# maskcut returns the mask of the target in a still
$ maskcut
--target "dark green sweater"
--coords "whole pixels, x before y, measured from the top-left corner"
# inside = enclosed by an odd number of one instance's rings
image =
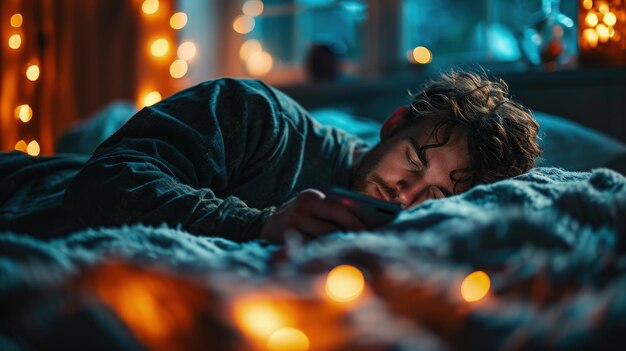
[[[152,106],[142,109],[118,131],[101,145],[71,183],[65,194],[64,203],[68,212],[84,226],[111,226],[139,222],[151,225],[181,225],[183,229],[199,235],[218,236],[237,241],[257,239],[262,225],[278,206],[306,188],[326,189],[331,185],[348,186],[354,149],[367,146],[363,141],[332,128],[319,125],[294,101],[282,93],[258,81],[223,79],[203,83],[178,93]]]

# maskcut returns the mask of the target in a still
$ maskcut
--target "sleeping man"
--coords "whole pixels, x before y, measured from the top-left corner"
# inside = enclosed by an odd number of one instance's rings
[[[507,84],[474,73],[450,72],[430,82],[413,97],[409,106],[399,108],[382,126],[380,143],[371,147],[359,139],[331,127],[319,125],[295,102],[280,92],[258,81],[223,79],[206,82],[178,93],[154,105],[141,110],[99,147],[63,191],[62,212],[73,228],[143,223],[149,225],[169,224],[198,235],[221,236],[238,242],[260,238],[280,243],[288,231],[296,231],[308,237],[315,237],[337,231],[355,231],[365,228],[360,220],[346,208],[325,198],[324,192],[332,185],[348,188],[411,208],[427,200],[458,194],[477,184],[492,182],[521,174],[531,169],[540,152],[537,142],[538,125],[529,111],[509,98]],[[0,226],[11,226],[11,221],[0,218]]]

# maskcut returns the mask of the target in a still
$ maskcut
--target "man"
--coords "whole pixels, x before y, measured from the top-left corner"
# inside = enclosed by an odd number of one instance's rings
[[[257,81],[226,79],[207,82],[183,91],[152,106],[142,109],[111,137],[99,146],[95,153],[73,179],[64,194],[64,211],[79,227],[114,226],[139,222],[150,225],[166,223],[199,235],[220,236],[237,241],[261,238],[280,243],[288,231],[295,230],[311,238],[339,230],[352,231],[365,228],[357,217],[341,205],[325,199],[324,191],[331,185],[349,188],[410,207],[429,199],[457,194],[478,183],[490,182],[520,174],[530,169],[540,152],[536,142],[538,125],[527,110],[509,99],[506,84],[473,73],[451,72],[431,82],[415,96],[410,107],[398,109],[383,125],[380,143],[371,149],[361,140],[332,128],[319,125],[296,103],[280,92]]]

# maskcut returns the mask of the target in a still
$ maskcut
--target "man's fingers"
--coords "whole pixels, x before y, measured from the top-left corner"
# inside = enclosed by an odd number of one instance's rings
[[[340,204],[330,201],[324,201],[319,206],[314,207],[314,215],[325,220],[336,224],[346,231],[351,230],[361,230],[366,229],[365,225],[349,210]]]
[[[332,223],[310,216],[304,216],[300,215],[298,216],[294,216],[290,222],[289,227],[293,229],[297,230],[309,236],[313,236],[314,237],[339,231],[342,229]]]

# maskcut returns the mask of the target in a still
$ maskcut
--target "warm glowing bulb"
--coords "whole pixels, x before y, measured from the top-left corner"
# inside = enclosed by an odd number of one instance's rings
[[[240,57],[242,60],[246,60],[254,53],[262,51],[262,47],[259,41],[255,39],[247,39],[241,46],[239,52]]]
[[[11,26],[16,28],[20,27],[23,23],[23,18],[21,14],[17,13],[13,15],[12,15],[10,19],[10,24]]]
[[[181,29],[187,24],[188,18],[186,14],[182,12],[178,12],[174,14],[173,14],[170,19],[170,26],[174,29]]]
[[[599,40],[598,34],[595,29],[591,28],[588,28],[583,31],[583,36],[589,44],[592,47],[596,47],[598,43],[598,38]]]
[[[598,8],[600,13],[605,14],[609,12],[609,6],[605,3],[601,3]]]
[[[594,13],[588,13],[586,17],[585,18],[585,23],[590,27],[594,27],[598,22],[598,18],[596,14]]]
[[[150,106],[158,102],[162,99],[160,93],[156,91],[152,91],[145,95],[143,99],[143,105],[146,106]]]
[[[491,283],[489,276],[485,272],[481,271],[475,271],[467,276],[463,281],[461,287],[461,294],[464,300],[468,302],[472,302],[480,300],[486,296],[489,291]]]
[[[413,51],[413,56],[415,61],[420,64],[427,64],[431,62],[432,60],[432,55],[431,51],[427,48],[422,46],[417,46]]]
[[[21,140],[17,142],[14,148],[15,150],[20,151],[26,153],[27,151],[27,143],[23,140]]]
[[[15,35],[11,35],[8,41],[8,44],[11,49],[17,49],[21,46],[22,42],[22,39],[20,35],[18,34],[13,34]]]
[[[181,43],[177,50],[177,56],[181,59],[186,60],[190,60],[194,58],[196,54],[196,46],[193,42],[189,41],[188,41]]]
[[[244,15],[240,15],[238,16],[237,16],[233,23],[233,29],[237,32],[241,34],[245,34],[250,32],[254,29],[255,25],[255,21],[252,17]]]
[[[275,331],[288,325],[290,321],[286,313],[270,302],[263,299],[255,298],[245,298],[235,302],[233,313],[237,323],[243,332],[254,339],[266,341],[269,336]]]
[[[35,156],[39,155],[40,151],[40,147],[37,141],[34,140],[29,143],[28,144],[26,150],[27,154],[31,156]]]
[[[360,270],[353,266],[349,265],[339,265],[329,272],[326,282],[326,294],[333,300],[339,302],[346,302],[354,300],[360,296],[364,289],[364,277]]]
[[[615,13],[609,12],[603,16],[603,22],[608,26],[613,26],[616,24],[617,20]]]
[[[180,78],[184,76],[187,72],[188,70],[188,66],[186,61],[181,59],[178,59],[173,62],[170,66],[169,70],[170,74],[173,78]]]
[[[607,26],[603,24],[599,24],[596,28],[596,30],[598,34],[600,42],[605,43],[603,42],[607,42],[610,37],[610,35],[609,30]]]
[[[273,66],[273,61],[272,56],[268,53],[264,51],[259,51],[250,55],[246,61],[246,68],[249,73],[254,76],[261,76],[265,75],[270,72]]]
[[[248,0],[243,4],[242,9],[243,14],[253,17],[258,16],[262,13],[264,9],[264,5],[262,1],[256,0]]]
[[[308,337],[301,331],[295,328],[283,328],[276,331],[268,338],[267,345],[268,350],[273,351],[305,351],[309,350],[310,344]]]
[[[36,81],[39,77],[40,73],[40,70],[38,66],[36,65],[31,65],[27,68],[26,73],[26,75],[28,79],[32,81]]]
[[[153,14],[157,12],[159,7],[159,1],[157,0],[145,0],[142,5],[142,11],[147,14]]]
[[[154,41],[151,46],[151,52],[153,56],[160,57],[164,56],[168,51],[169,47],[169,42],[165,39],[161,38]]]
[[[593,1],[591,0],[584,0],[583,3],[583,7],[588,10],[590,10],[593,6]]]
[[[18,118],[23,122],[25,123],[31,120],[32,116],[32,111],[31,107],[27,104],[17,106],[14,112],[17,119]]]

